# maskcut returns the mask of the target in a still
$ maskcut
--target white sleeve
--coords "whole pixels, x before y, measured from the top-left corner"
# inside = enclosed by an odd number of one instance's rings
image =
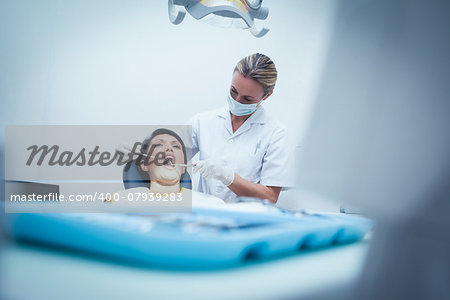
[[[188,125],[191,125],[192,127],[192,143],[191,154],[193,158],[199,151],[198,135],[199,133],[199,120],[198,115],[195,115],[189,120],[184,124]]]
[[[294,186],[293,157],[293,152],[288,142],[288,136],[287,131],[283,126],[275,130],[273,134],[269,145],[266,151],[263,161],[260,184],[267,186],[288,187]]]

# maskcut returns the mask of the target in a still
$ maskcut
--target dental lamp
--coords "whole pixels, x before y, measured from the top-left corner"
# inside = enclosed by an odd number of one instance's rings
[[[203,19],[215,25],[229,27],[244,29],[248,29],[252,35],[259,38],[264,36],[269,30],[268,28],[257,29],[254,24],[254,19],[258,19],[265,20],[268,15],[268,8],[261,6],[263,0],[168,0],[168,12],[170,21],[175,25],[181,24],[187,12],[193,17],[198,20]]]

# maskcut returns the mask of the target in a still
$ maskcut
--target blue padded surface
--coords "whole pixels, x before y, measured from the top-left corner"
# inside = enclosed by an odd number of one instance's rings
[[[129,215],[117,214],[6,214],[7,230],[15,238],[43,243],[50,245],[79,250],[134,263],[144,266],[153,266],[175,268],[201,269],[220,268],[240,265],[250,259],[263,259],[297,252],[301,250],[330,246],[337,243],[353,242],[362,238],[372,225],[371,221],[365,218],[345,215],[303,215],[299,216],[289,213],[251,213],[202,209],[194,209],[192,214]]]

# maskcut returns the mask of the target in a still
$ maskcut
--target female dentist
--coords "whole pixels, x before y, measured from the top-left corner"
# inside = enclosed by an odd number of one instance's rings
[[[257,53],[247,56],[238,62],[234,70],[230,89],[227,95],[227,105],[217,110],[197,114],[189,122],[192,127],[193,142],[192,147],[192,156],[199,152],[199,160],[192,170],[201,174],[198,190],[204,193],[210,194],[229,202],[236,202],[240,196],[267,199],[274,203],[277,202],[282,187],[290,186],[289,161],[290,157],[287,143],[286,128],[278,122],[267,115],[262,104],[273,92],[277,77],[277,70],[272,60],[264,54]]]

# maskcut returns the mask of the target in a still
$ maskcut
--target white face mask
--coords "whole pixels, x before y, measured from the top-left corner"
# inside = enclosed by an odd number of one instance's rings
[[[228,105],[230,112],[234,115],[238,116],[242,116],[251,114],[256,111],[260,104],[262,100],[257,103],[249,104],[243,104],[235,100],[231,97],[230,93],[228,93],[227,100]]]

